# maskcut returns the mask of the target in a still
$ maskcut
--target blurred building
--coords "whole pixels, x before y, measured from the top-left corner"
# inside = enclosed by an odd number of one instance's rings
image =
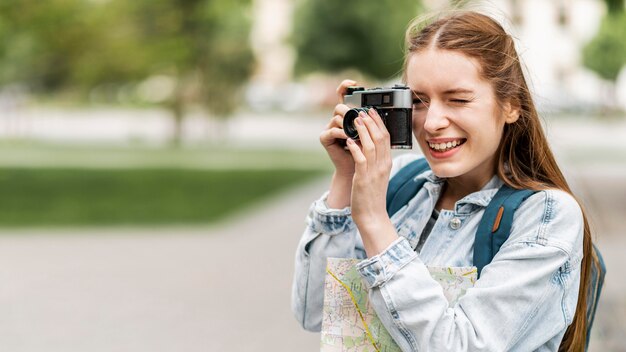
[[[605,3],[600,0],[481,0],[472,5],[496,18],[518,39],[517,46],[523,62],[526,66],[529,82],[535,94],[537,103],[541,110],[552,112],[584,112],[608,103],[606,93],[608,84],[582,65],[582,50],[585,44],[591,40],[596,33],[605,14]]]
[[[603,80],[582,65],[582,48],[596,33],[606,10],[603,0],[476,0],[468,2],[467,8],[486,13],[497,19],[517,38],[518,50],[527,69],[529,83],[535,94],[537,103],[541,110],[549,112],[563,112],[584,113],[609,103],[608,90],[609,83]],[[252,42],[258,61],[257,71],[248,91],[248,100],[254,108],[281,108],[285,103],[280,101],[291,101],[295,108],[306,105],[307,99],[311,97],[306,88],[292,82],[292,71],[295,55],[289,44],[294,0],[255,0],[255,25],[253,29]],[[429,10],[436,11],[450,7],[451,0],[422,0]],[[626,108],[626,72],[616,88],[623,96],[621,100]]]
[[[255,72],[248,86],[246,99],[251,107],[256,110],[267,110],[277,108],[281,110],[292,110],[297,107],[296,103],[305,97],[299,97],[299,93],[304,93],[302,87],[292,82],[292,74],[295,58],[295,51],[289,44],[292,26],[292,18],[295,2],[291,0],[254,0],[253,4],[254,20],[251,36],[251,45],[256,57],[257,64]]]

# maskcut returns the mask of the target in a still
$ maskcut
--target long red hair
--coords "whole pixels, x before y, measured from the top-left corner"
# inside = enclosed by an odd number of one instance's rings
[[[407,49],[404,68],[411,54],[432,47],[439,49],[458,51],[479,61],[483,78],[492,83],[497,100],[500,104],[510,101],[520,107],[520,117],[515,123],[506,124],[498,151],[495,173],[508,185],[517,189],[531,189],[535,190],[558,189],[573,194],[554,157],[541,126],[540,120],[527,85],[513,39],[496,21],[487,16],[474,12],[461,12],[424,24],[424,20],[419,19],[411,23],[406,33],[406,41]],[[599,265],[593,255],[592,241],[587,217],[583,208],[584,227],[583,250],[584,256],[582,262],[579,296],[573,321],[567,329],[558,351],[584,351],[586,343],[586,318],[587,296],[592,264]]]

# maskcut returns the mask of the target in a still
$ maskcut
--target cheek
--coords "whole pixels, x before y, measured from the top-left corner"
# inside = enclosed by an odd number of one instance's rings
[[[414,113],[412,119],[412,126],[413,134],[416,140],[419,147],[424,155],[426,155],[428,151],[428,146],[426,145],[423,126],[425,122],[424,114],[418,114]]]
[[[498,149],[500,142],[502,138],[504,128],[504,124],[497,121],[492,120],[491,123],[487,121],[476,129],[479,139],[480,150],[482,150],[482,153],[487,153],[491,155],[495,154]]]
[[[499,141],[501,138],[503,134],[505,123],[505,121],[499,116],[494,116],[494,118],[489,126],[490,126],[491,131],[490,133],[496,137],[495,139]]]
[[[416,137],[420,134],[423,129],[424,123],[424,119],[423,114],[413,113],[412,118],[412,126],[413,132]]]
[[[495,104],[495,103],[486,106],[473,114],[476,121],[471,126],[467,126],[467,128],[473,130],[474,134],[480,136],[481,139],[486,139],[488,145],[499,144],[503,131],[505,123],[504,118]]]

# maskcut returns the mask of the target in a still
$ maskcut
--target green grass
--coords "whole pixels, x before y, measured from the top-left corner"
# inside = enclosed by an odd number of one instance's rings
[[[149,225],[160,224],[204,224],[214,222],[228,214],[288,187],[320,175],[324,171],[283,169],[265,170],[216,170],[123,168],[109,169],[55,168],[19,168],[6,166],[0,170],[0,227],[33,226]]]
[[[322,147],[310,150],[269,149],[204,146],[177,148],[129,146],[115,146],[63,145],[23,142],[0,141],[0,167],[13,168],[55,168],[128,169],[134,168],[169,169],[185,168],[190,169],[271,169],[331,170],[332,166]]]

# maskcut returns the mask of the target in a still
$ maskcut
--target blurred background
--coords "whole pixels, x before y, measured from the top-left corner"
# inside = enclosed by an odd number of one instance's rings
[[[479,1],[415,0],[342,1],[311,0],[0,0],[0,351],[316,351],[319,347],[319,335],[302,331],[289,311],[294,252],[309,204],[326,189],[332,169],[317,139],[336,102],[335,87],[347,77],[369,87],[400,83],[405,25],[416,15],[458,7],[477,10],[495,17],[514,35],[551,144],[564,171],[590,215],[595,238],[609,269],[591,338],[591,351],[626,351],[622,339],[626,334],[626,281],[618,273],[625,264],[626,238],[623,232],[626,198],[626,17],[624,0],[501,0]]]

